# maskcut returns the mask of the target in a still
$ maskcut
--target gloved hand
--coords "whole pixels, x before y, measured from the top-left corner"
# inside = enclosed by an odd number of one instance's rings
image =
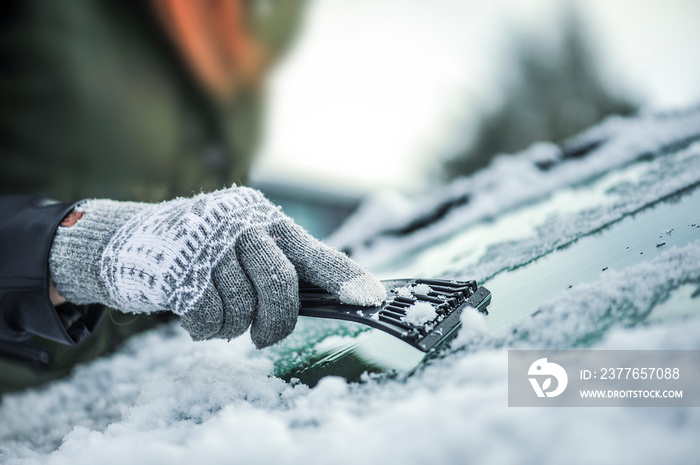
[[[300,278],[336,294],[341,302],[363,306],[379,305],[385,298],[384,287],[378,280],[344,255],[313,238],[253,188],[233,187],[211,193],[154,204],[93,200],[82,203],[77,209],[84,211],[84,217],[71,227],[58,226],[50,254],[51,277],[61,295],[76,304],[100,303],[128,312],[147,313],[167,309],[180,316],[182,325],[195,340],[236,337],[250,328],[253,342],[260,348],[276,343],[291,333],[295,325],[299,309],[298,282]]]

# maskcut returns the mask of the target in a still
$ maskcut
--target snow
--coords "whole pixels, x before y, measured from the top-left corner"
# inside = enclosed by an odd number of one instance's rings
[[[408,298],[412,296],[412,286],[405,286],[397,288],[395,290],[398,296]]]
[[[406,309],[406,314],[405,321],[413,325],[420,326],[435,319],[437,316],[434,306],[426,302],[417,302]]]
[[[669,248],[652,260],[620,271],[609,270],[597,281],[580,284],[541,305],[538,314],[531,318],[525,319],[517,325],[517,334],[512,334],[513,327],[509,326],[499,331],[487,332],[483,316],[474,316],[474,312],[464,312],[462,320],[468,330],[460,333],[451,347],[467,346],[471,349],[505,347],[515,348],[562,349],[577,345],[591,337],[602,334],[611,327],[621,322],[629,324],[641,322],[662,302],[669,298],[669,288],[677,289],[686,284],[697,284],[700,273],[700,240],[696,240],[686,246]],[[684,343],[700,347],[700,338]],[[697,318],[700,307],[699,303],[693,315]],[[643,348],[642,343],[635,348]],[[672,341],[666,341],[672,347]]]
[[[602,145],[584,157],[571,159],[559,164],[564,154],[561,148],[551,143],[538,143],[514,157],[503,155],[496,157],[488,168],[470,177],[458,180],[440,192],[431,191],[431,195],[421,194],[410,200],[416,205],[413,209],[402,208],[383,213],[393,219],[390,223],[379,224],[376,219],[382,216],[379,203],[371,202],[372,208],[361,209],[342,226],[328,241],[339,248],[353,251],[353,257],[370,266],[377,267],[385,261],[440,240],[478,222],[494,218],[517,207],[545,198],[564,186],[580,184],[600,177],[612,169],[626,165],[647,154],[660,154],[660,159],[668,148],[681,142],[700,138],[700,109],[696,108],[683,112],[664,114],[643,114],[632,117],[611,117],[569,141],[571,146],[583,146],[600,141]],[[410,223],[448,201],[468,196],[469,200],[466,204],[451,211],[446,218],[413,234],[398,237],[381,233]],[[555,163],[551,169],[542,171],[537,165],[547,161]]]
[[[550,201],[523,211],[507,211],[495,220],[477,225],[464,233],[438,241],[424,237],[416,240],[434,240],[435,243],[427,254],[411,254],[411,263],[402,258],[401,267],[406,275],[422,276],[428,273],[458,279],[474,279],[482,281],[502,271],[527,262],[629,216],[659,199],[697,184],[700,171],[700,143],[694,143],[687,148],[641,165],[641,169],[627,170],[625,174],[611,173],[583,186],[563,189],[550,196]],[[377,245],[373,253],[374,257],[382,257],[390,270],[393,265],[393,244],[386,247]],[[454,216],[444,222],[460,222],[460,217]],[[420,231],[415,236],[428,236],[432,232]],[[579,204],[573,203],[572,198],[576,198]]]
[[[415,294],[421,294],[426,295],[432,291],[431,287],[429,285],[422,283],[413,285],[400,287],[395,289],[395,291],[399,296],[408,298],[413,296]]]
[[[420,294],[426,295],[432,291],[431,287],[429,285],[422,283],[420,283],[413,286],[414,290],[415,293]]]
[[[345,463],[514,463],[527,464],[594,463],[643,464],[696,462],[700,409],[687,408],[507,408],[507,350],[518,348],[561,349],[588,347],[599,349],[669,349],[700,350],[697,291],[700,280],[700,238],[680,246],[669,244],[654,250],[654,257],[634,266],[611,268],[580,284],[545,298],[536,316],[492,328],[493,316],[467,310],[461,315],[463,327],[445,357],[436,358],[410,376],[370,375],[357,384],[329,376],[312,389],[293,380],[288,383],[272,375],[281,360],[295,364],[307,347],[342,340],[350,344],[358,334],[337,322],[300,320],[294,334],[280,346],[258,351],[246,336],[230,341],[194,342],[175,324],[136,337],[114,354],[78,368],[69,378],[3,398],[0,407],[0,464],[110,464]],[[512,157],[502,157],[480,174],[447,187],[413,209],[414,218],[442,200],[469,192],[473,200],[428,228],[398,238],[356,231],[355,238],[345,230],[361,259],[395,277],[428,274],[481,281],[568,244],[639,211],[660,198],[700,184],[700,143],[688,143],[669,149],[669,145],[700,131],[700,111],[664,117],[645,115],[637,119],[612,119],[584,133],[581,138],[605,137],[608,142],[584,158],[566,161],[544,173],[533,167],[532,160],[558,156],[554,146],[539,146]],[[672,313],[678,302],[692,303],[685,313]],[[369,224],[380,225],[382,213],[375,210]],[[646,152],[654,156],[638,161]],[[700,223],[696,216],[688,224]]]
[[[200,353],[201,370],[188,366],[194,373],[185,373],[179,363],[165,363],[165,372],[146,381],[143,373],[135,375],[134,384],[140,384],[136,394],[119,399],[124,412],[109,424],[69,427],[69,423],[56,424],[50,412],[32,402],[13,396],[14,412],[3,407],[3,419],[11,412],[34,424],[34,428],[23,427],[20,434],[39,433],[33,440],[41,442],[41,432],[54,429],[54,437],[66,434],[60,449],[52,454],[43,453],[27,438],[11,444],[5,456],[7,463],[91,464],[98,463],[313,463],[623,463],[692,463],[700,417],[694,409],[509,409],[506,405],[506,352],[502,350],[482,350],[470,355],[442,360],[428,367],[426,372],[403,383],[370,382],[363,385],[349,385],[339,378],[324,379],[315,389],[288,385],[265,375],[265,366],[220,371],[211,362],[214,350]],[[612,332],[599,348],[700,348],[696,336],[677,341],[674,334],[697,334],[700,328],[697,321],[689,325],[682,323]],[[100,407],[91,409],[99,394],[62,389],[65,401],[77,401],[94,416],[102,414]],[[183,337],[174,360],[183,360],[189,351]],[[41,394],[44,399],[60,397],[55,387]],[[104,392],[114,401],[115,389],[106,387]],[[147,337],[150,345],[165,342],[156,337]],[[69,406],[56,401],[58,408],[67,410]],[[89,369],[80,374],[85,377],[95,374]],[[35,415],[42,415],[43,429]],[[138,363],[131,370],[142,371]],[[8,445],[3,426],[4,444]]]

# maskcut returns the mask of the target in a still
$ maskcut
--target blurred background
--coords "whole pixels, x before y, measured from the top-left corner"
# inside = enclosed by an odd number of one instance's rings
[[[686,108],[700,103],[700,62],[696,56],[700,37],[700,2],[693,0],[494,0],[489,2],[446,0],[270,0],[189,2],[162,0],[134,3],[78,0],[68,3],[9,0],[2,3],[0,46],[0,193],[32,192],[69,201],[89,197],[158,201],[245,181],[259,188],[315,235],[326,238],[366,196],[392,192],[411,197],[486,166],[494,155],[520,151],[536,141],[560,142],[609,115]]]
[[[345,198],[343,212],[352,199],[387,189],[418,193],[485,166],[494,154],[518,152],[538,140],[559,142],[611,114],[680,109],[700,103],[700,60],[696,57],[700,38],[700,3],[692,0],[607,1],[603,0],[496,0],[491,2],[408,0],[310,1],[296,44],[272,76],[266,119],[267,132],[253,169],[253,181],[291,191],[300,186],[335,192]],[[320,236],[329,232],[308,224]]]

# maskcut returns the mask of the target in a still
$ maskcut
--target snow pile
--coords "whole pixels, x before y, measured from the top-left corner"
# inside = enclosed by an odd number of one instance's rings
[[[215,350],[198,353],[200,368],[182,363],[188,349],[183,337],[172,361],[164,363],[160,376],[144,382],[141,363],[134,359],[135,383],[141,383],[137,396],[120,401],[121,415],[99,427],[77,425],[54,433],[66,435],[61,446],[54,454],[38,446],[43,434],[59,426],[44,408],[15,395],[10,400],[15,409],[2,408],[3,423],[10,413],[34,423],[34,428],[25,427],[11,442],[3,431],[3,459],[4,463],[91,464],[292,463],[316,464],[339,463],[545,463],[692,463],[700,421],[698,409],[513,409],[507,407],[507,353],[501,349],[456,353],[427,366],[423,372],[402,382],[369,381],[365,384],[349,385],[339,378],[325,378],[315,389],[288,385],[266,375],[264,362],[260,367],[239,369],[213,363]],[[700,349],[697,336],[700,322],[696,321],[613,331],[598,347],[608,349]],[[58,409],[64,401],[80,405],[88,415],[100,416],[99,396],[65,387],[78,382],[76,377],[59,389],[55,386],[32,397],[55,400]],[[140,342],[153,348],[163,341],[151,336]],[[95,374],[91,367],[79,373],[85,379]],[[119,389],[106,386],[104,394],[111,396]],[[229,352],[246,353],[246,349],[235,347]],[[41,414],[43,427],[32,418]]]
[[[419,283],[411,286],[405,286],[394,289],[398,296],[409,298],[414,294],[421,294],[426,295],[432,291],[431,287],[428,285],[423,283]]]
[[[406,309],[406,314],[405,321],[413,325],[419,326],[433,320],[437,317],[437,314],[434,306],[427,302],[417,302]]]
[[[186,333],[173,324],[134,338],[118,353],[79,368],[71,377],[38,389],[3,397],[0,407],[0,464],[155,464],[302,463],[306,465],[334,463],[456,463],[629,463],[695,463],[700,425],[700,408],[507,408],[507,348],[564,349],[590,347],[602,349],[669,349],[700,350],[700,306],[674,319],[663,318],[660,310],[674,306],[675,298],[697,304],[700,278],[700,238],[679,247],[666,245],[643,263],[606,271],[592,280],[548,297],[535,315],[489,331],[489,318],[474,310],[462,313],[463,327],[446,356],[434,359],[410,376],[372,375],[352,385],[339,378],[325,378],[313,390],[296,382],[287,383],[272,375],[280,361],[294,365],[309,347],[334,337],[352,341],[354,334],[337,322],[301,320],[295,333],[279,347],[256,351],[246,336],[230,341],[191,342]],[[558,149],[540,147],[511,158],[502,158],[475,177],[458,183],[437,196],[442,200],[468,191],[472,199],[431,226],[402,236],[385,235],[367,243],[365,251],[379,254],[394,276],[411,276],[417,268],[433,274],[483,279],[566,245],[634,213],[669,194],[700,185],[700,144],[685,143],[688,135],[700,129],[700,116],[695,112],[665,118],[646,116],[628,120],[613,119],[580,136],[584,139],[608,141],[584,157],[558,162]],[[556,191],[566,207],[549,209],[550,203],[533,201],[548,196],[556,187],[586,181],[583,185]],[[621,174],[602,174],[610,167],[628,164]],[[526,216],[528,227],[516,227],[515,216]],[[548,171],[538,169],[536,163],[554,163]],[[358,234],[352,243],[361,244],[368,237]],[[645,152],[651,154],[644,162],[633,161]],[[488,246],[473,244],[480,236]],[[416,285],[405,292],[424,292]],[[700,218],[687,218],[688,223],[700,223]],[[675,140],[679,146],[663,149]],[[528,208],[513,208],[530,201]],[[499,216],[494,222],[479,220]]]

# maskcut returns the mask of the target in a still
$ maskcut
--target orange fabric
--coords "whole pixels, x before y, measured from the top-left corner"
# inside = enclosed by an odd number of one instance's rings
[[[220,98],[230,98],[239,87],[256,88],[260,85],[265,68],[266,57],[263,48],[249,35],[245,23],[246,8],[243,0],[154,0],[162,18],[184,56],[203,85]]]

